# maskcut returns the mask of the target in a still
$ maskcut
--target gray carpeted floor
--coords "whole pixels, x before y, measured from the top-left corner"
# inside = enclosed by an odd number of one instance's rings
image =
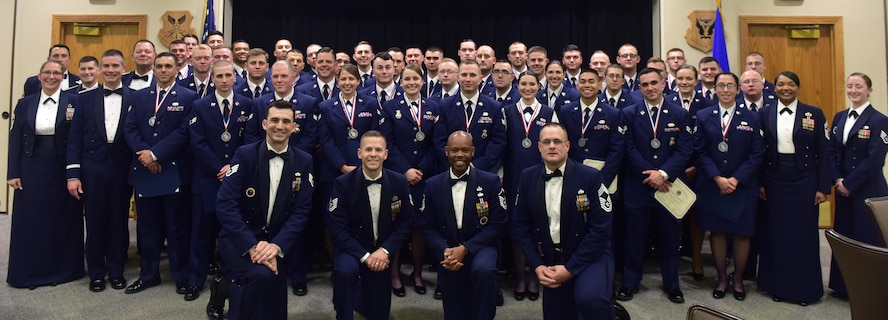
[[[208,300],[209,293],[206,289],[198,300],[187,302],[175,292],[165,259],[160,273],[166,277],[161,285],[133,295],[126,295],[120,290],[109,289],[100,293],[92,293],[87,289],[88,278],[52,287],[42,287],[35,290],[21,289],[0,285],[0,319],[206,319],[204,308]],[[660,275],[653,261],[649,261],[640,293],[631,301],[622,303],[634,319],[684,319],[688,308],[694,304],[705,304],[747,319],[850,319],[849,303],[826,296],[819,302],[806,307],[793,304],[772,302],[770,296],[757,291],[754,282],[746,282],[748,294],[746,301],[735,301],[729,293],[725,299],[717,300],[711,298],[715,272],[710,265],[705,270],[707,277],[703,282],[695,282],[688,276],[681,276],[681,287],[685,294],[686,304],[672,304],[660,290]],[[309,274],[309,294],[304,297],[289,296],[289,319],[334,319],[335,315],[331,301],[332,289],[328,273]],[[409,286],[405,298],[392,297],[392,319],[443,319],[441,303],[432,298],[434,274],[426,271],[424,275],[430,293],[424,296],[416,295]],[[506,298],[505,305],[497,309],[497,319],[542,319],[541,301],[515,301],[511,296],[512,287],[503,287]],[[0,221],[0,274],[6,279],[9,239],[10,216],[1,214]],[[129,282],[136,280],[138,272],[138,257],[135,253],[135,222],[130,221],[131,235],[130,260],[125,274]],[[828,275],[830,250],[821,232],[821,253],[824,275]],[[689,261],[682,260],[679,272],[686,273],[690,271]],[[403,274],[410,274],[411,266],[402,267]],[[708,247],[704,247],[704,254],[709,252]]]

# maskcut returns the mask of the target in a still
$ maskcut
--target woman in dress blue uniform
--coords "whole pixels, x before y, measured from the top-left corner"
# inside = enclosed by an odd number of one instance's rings
[[[553,60],[546,66],[545,70],[546,86],[545,90],[539,90],[536,96],[537,100],[544,105],[548,106],[556,111],[560,110],[561,106],[569,104],[573,101],[579,100],[579,94],[577,90],[571,87],[564,85],[564,66],[559,60]]]
[[[75,110],[76,96],[61,92],[60,85],[64,71],[60,63],[47,60],[41,67],[38,77],[42,88],[40,92],[20,99],[15,107],[13,121],[9,137],[8,179],[6,184],[15,189],[10,237],[9,260],[7,281],[12,287],[33,289],[39,286],[52,285],[77,280],[85,275],[84,263],[82,206],[67,192],[65,165],[65,158],[68,130]]]
[[[676,85],[678,91],[666,97],[666,99],[682,106],[683,109],[687,110],[691,118],[691,123],[696,123],[697,119],[697,112],[707,107],[712,106],[714,102],[696,93],[695,86],[698,82],[698,73],[696,67],[689,65],[682,65],[676,72]],[[683,223],[686,229],[684,230],[683,235],[687,235],[690,241],[682,241],[690,244],[692,270],[691,275],[695,281],[701,281],[704,279],[703,268],[702,247],[705,230],[701,228],[698,223],[696,207],[692,207],[683,219]],[[693,155],[689,167],[686,171],[687,183],[690,185],[695,185],[697,176],[696,159]]]
[[[746,295],[742,277],[749,256],[750,238],[755,234],[755,222],[758,200],[758,174],[764,150],[758,115],[736,102],[739,80],[733,73],[721,73],[716,78],[717,104],[698,112],[695,132],[699,178],[696,182],[697,192],[700,197],[697,208],[700,227],[711,232],[710,241],[718,277],[718,281],[712,296],[717,299],[723,298],[729,284],[726,269],[727,241],[729,234],[733,240],[735,278],[732,290],[735,299],[744,300]]]
[[[804,305],[819,300],[823,293],[821,273],[818,225],[818,205],[824,201],[831,188],[830,148],[826,120],[821,109],[799,102],[797,98],[800,86],[799,76],[790,71],[783,71],[774,79],[778,101],[776,107],[765,107],[759,111],[765,142],[766,153],[762,168],[763,174],[761,197],[766,201],[764,219],[758,234],[762,239],[759,270],[758,287],[772,295],[774,301],[791,301]]]
[[[360,145],[360,137],[367,131],[376,130],[383,119],[375,99],[358,94],[357,90],[360,83],[360,76],[356,66],[347,63],[341,67],[337,77],[340,91],[334,93],[334,97],[319,103],[319,109],[322,114],[321,119],[318,123],[318,136],[325,161],[320,162],[320,168],[316,169],[318,182],[315,192],[320,193],[320,198],[329,200],[333,180],[340,175],[354,170],[361,163],[357,156],[357,151]]]
[[[506,124],[506,147],[503,162],[503,180],[509,203],[515,203],[518,186],[522,171],[525,169],[541,163],[540,152],[539,148],[534,148],[539,140],[540,130],[549,122],[559,122],[555,111],[544,103],[539,101],[536,96],[540,89],[540,84],[532,72],[525,72],[519,76],[517,88],[522,98],[517,102],[503,105],[504,117]],[[513,260],[516,272],[517,282],[514,294],[516,300],[523,300],[525,293],[532,302],[538,298],[538,282],[529,274],[524,273],[526,262],[520,246],[514,238],[512,242]],[[558,80],[560,85],[564,74]]]
[[[392,137],[393,144],[389,148],[389,156],[385,164],[389,168],[406,176],[413,199],[422,199],[427,179],[438,173],[437,160],[432,137],[434,123],[438,115],[438,103],[421,97],[424,78],[422,71],[418,66],[406,65],[399,76],[404,94],[398,99],[391,99],[384,104],[383,112],[387,120],[381,127],[382,134]],[[425,254],[426,242],[420,228],[414,228],[411,235],[413,268],[411,275],[414,285],[414,291],[418,294],[426,294],[426,289],[422,279],[422,267]],[[392,274],[392,282],[400,284],[400,249],[394,255]],[[403,286],[397,287],[393,285],[393,293],[401,298],[406,294]]]
[[[355,169],[360,162],[356,152],[359,147],[359,139],[364,132],[377,129],[382,118],[375,100],[358,94],[357,87],[360,82],[357,67],[353,65],[347,64],[341,67],[338,77],[340,91],[338,97],[321,102],[319,107],[324,114],[319,125],[319,138],[325,156],[328,160],[322,167],[319,174],[319,180],[330,182],[337,176]]]
[[[872,90],[872,81],[867,75],[853,72],[846,82],[846,93],[851,103],[850,108],[836,113],[830,138],[834,149],[833,159],[835,184],[837,193],[836,198],[835,230],[856,240],[877,246],[884,246],[879,230],[864,202],[865,198],[888,196],[888,187],[882,171],[888,146],[888,118],[873,107],[868,100]],[[829,287],[834,291],[831,295],[847,299],[847,291],[838,266],[833,258],[830,274]]]

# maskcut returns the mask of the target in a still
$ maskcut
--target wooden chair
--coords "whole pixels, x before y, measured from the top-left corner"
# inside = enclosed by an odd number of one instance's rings
[[[882,237],[887,246],[888,244],[888,197],[879,197],[875,198],[871,198],[865,199],[865,203],[873,215],[881,232]]]
[[[697,304],[693,305],[688,309],[687,320],[741,320],[743,319],[723,311],[717,310],[708,306]]]
[[[874,246],[852,239],[840,234],[834,230],[826,230],[826,237],[831,247],[835,258],[845,281],[850,303],[851,315],[853,319],[885,319],[885,315],[888,314],[888,305],[885,298],[884,291],[888,286],[888,248]]]

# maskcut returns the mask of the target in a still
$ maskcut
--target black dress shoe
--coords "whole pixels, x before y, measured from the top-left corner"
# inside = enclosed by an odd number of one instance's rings
[[[615,316],[615,320],[629,320],[632,318],[631,317],[626,309],[620,304],[614,301],[613,306],[614,304]]]
[[[703,281],[705,277],[703,273],[701,273],[691,272],[690,274],[694,280],[699,282]]]
[[[731,290],[733,291],[733,295],[736,300],[741,301],[745,300],[746,296],[746,292],[744,291]]]
[[[160,280],[149,281],[147,282],[141,280],[137,280],[132,284],[125,289],[125,294],[131,294],[140,292],[146,289],[160,284]]]
[[[443,298],[443,293],[440,288],[441,287],[437,287],[435,290],[434,295],[434,299],[438,300],[442,300]]]
[[[405,297],[406,295],[406,291],[403,285],[402,286],[401,288],[392,288],[392,292],[395,296],[400,297]]]
[[[127,283],[125,278],[121,277],[115,277],[109,279],[110,285],[112,289],[118,290],[123,289],[126,287]]]
[[[537,301],[539,298],[539,292],[535,292],[529,291],[528,290],[527,295],[528,300],[533,301]]]
[[[667,297],[671,302],[676,303],[684,303],[685,301],[682,291],[678,288],[672,288],[674,289],[664,290],[664,291],[667,295]]]
[[[93,279],[95,280],[91,280],[89,286],[89,290],[93,292],[100,292],[105,290],[106,288],[106,284],[104,279]]]
[[[215,305],[211,302],[207,305],[206,309],[206,313],[209,319],[212,320],[222,320],[223,318],[223,312],[224,310]]]
[[[187,301],[192,301],[197,299],[200,295],[201,288],[198,286],[191,286],[186,289],[186,292],[184,296],[184,300]]]
[[[527,292],[522,292],[514,291],[514,297],[516,301],[521,301],[525,299],[526,293]]]
[[[743,288],[743,291],[737,291],[737,289],[733,288],[730,290],[734,292],[734,299],[737,299],[737,301],[741,301],[746,300],[746,287],[744,286],[743,285],[742,281],[739,286]]]
[[[427,290],[424,284],[419,286],[414,286],[414,289],[415,293],[422,295],[426,294]]]
[[[177,280],[175,284],[176,286],[176,293],[180,294],[184,294],[188,292],[188,287],[187,280]]]
[[[783,300],[782,298],[774,296],[773,298],[772,296],[772,301],[777,302],[782,302]]]
[[[847,301],[848,300],[848,296],[847,294],[836,291],[832,291],[829,295],[834,298],[835,298]]]
[[[307,295],[307,287],[305,283],[296,283],[298,284],[293,284],[293,294],[297,296],[303,296]]]
[[[503,290],[498,290],[497,293],[497,302],[496,306],[500,307],[504,305],[504,297],[502,291]]]
[[[224,306],[228,296],[228,288],[231,282],[225,278],[217,275],[210,283],[210,295],[206,310],[207,315],[210,320],[219,320],[223,319]]]
[[[217,275],[219,272],[219,265],[215,263],[211,262],[208,267],[208,275]]]
[[[633,299],[634,295],[634,293],[638,293],[640,289],[636,288],[620,287],[617,293],[616,298],[617,300],[624,301],[628,301]]]
[[[725,297],[726,293],[726,289],[719,290],[715,289],[717,290],[713,290],[712,296],[716,299],[721,299]]]

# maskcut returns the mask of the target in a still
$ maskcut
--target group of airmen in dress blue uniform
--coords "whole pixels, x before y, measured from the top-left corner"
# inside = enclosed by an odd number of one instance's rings
[[[137,69],[124,73],[124,55],[114,48],[79,61],[80,77],[68,74],[69,48],[55,44],[38,75],[25,82],[25,96],[17,104],[10,137],[8,183],[15,191],[8,283],[16,287],[36,287],[83,278],[85,255],[90,291],[104,291],[106,283],[131,295],[160,284],[159,257],[165,243],[176,291],[190,301],[198,298],[211,273],[208,317],[221,320],[226,298],[231,300],[228,318],[285,319],[288,282],[296,295],[307,295],[306,276],[314,250],[325,246],[333,265],[335,314],[338,319],[352,319],[355,311],[370,319],[388,319],[392,295],[405,296],[400,270],[401,247],[412,241],[414,292],[426,294],[421,272],[426,248],[438,264],[435,298],[442,299],[445,319],[493,319],[502,300],[497,270],[515,265],[515,300],[538,300],[542,285],[544,318],[612,318],[621,308],[614,300],[631,300],[639,290],[652,233],[665,296],[674,303],[684,303],[678,272],[679,238],[690,237],[693,280],[703,280],[700,251],[704,230],[709,230],[718,281],[712,295],[722,299],[729,287],[737,301],[746,299],[744,280],[757,275],[759,286],[775,298],[805,305],[821,298],[817,208],[836,187],[836,229],[856,239],[883,246],[862,202],[866,198],[888,194],[882,169],[888,146],[888,119],[868,103],[873,84],[866,74],[852,73],[845,86],[851,106],[836,115],[830,127],[821,109],[798,102],[800,76],[783,71],[770,83],[764,79],[764,56],[751,52],[742,75],[721,72],[718,60],[705,56],[696,67],[686,63],[682,49],[669,49],[665,60],[654,57],[641,69],[638,49],[629,43],[619,47],[614,65],[603,50],[592,53],[587,70],[577,45],[565,46],[561,60],[549,60],[546,48],[511,43],[506,58],[499,61],[492,47],[461,40],[457,60],[445,57],[440,47],[393,49],[376,53],[366,40],[356,44],[352,57],[313,43],[303,53],[284,38],[275,43],[273,63],[267,52],[240,40],[227,47],[220,32],[213,32],[204,45],[192,34],[170,44],[170,52],[158,53],[150,40],[138,40],[131,55]],[[678,178],[694,189],[699,199],[685,220],[690,230],[681,237],[682,222],[654,200],[654,192],[666,192]],[[127,215],[130,196],[135,197],[140,274],[132,284],[122,277],[128,246]],[[843,282],[835,264],[829,281],[834,296],[847,297]],[[60,242],[72,245],[65,253],[33,260],[33,252],[47,252]],[[79,247],[84,221],[68,213],[83,210],[87,245]],[[36,225],[53,230],[50,237],[34,238]],[[733,252],[734,273],[728,274],[725,261]]]

